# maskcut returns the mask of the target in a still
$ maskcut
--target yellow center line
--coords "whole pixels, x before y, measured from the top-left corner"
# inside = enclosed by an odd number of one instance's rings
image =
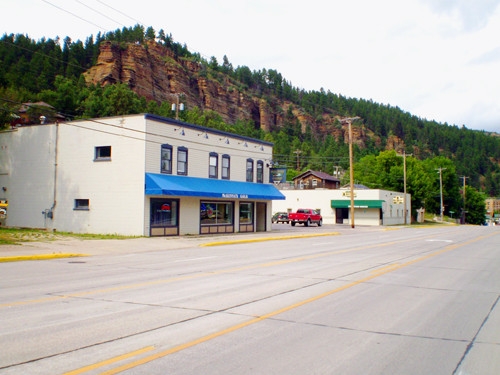
[[[135,289],[174,282],[192,280],[198,278],[206,277],[228,273],[237,272],[248,270],[275,266],[307,260],[315,259],[329,256],[339,254],[357,251],[366,249],[382,247],[399,243],[414,241],[414,239],[405,239],[403,240],[387,242],[371,245],[345,249],[299,257],[258,264],[200,273],[147,282],[124,285],[116,287],[77,292],[65,295],[45,297],[32,300],[7,302],[0,303],[0,308],[3,308],[56,301],[61,299],[76,298],[99,294]]]
[[[158,352],[137,360],[104,372],[100,375],[113,375],[145,364],[183,350],[249,326],[291,310],[319,300],[326,297],[374,279],[381,276],[414,264],[470,244],[491,236],[495,234],[478,237],[463,243],[450,245],[440,250],[401,264],[394,264],[383,267],[373,272],[368,276],[356,280],[334,289],[265,314],[216,332],[166,350]]]
[[[62,375],[76,375],[93,370],[108,365],[139,355],[149,351],[154,350],[154,346],[149,346],[144,348],[131,352],[111,358],[94,364],[90,365],[68,372],[67,372]]]
[[[213,271],[205,272],[166,279],[163,279],[108,288],[77,292],[59,296],[53,296],[31,300],[21,301],[17,301],[0,303],[0,308],[26,305],[39,303],[52,302],[60,299],[75,298],[99,294],[135,289],[174,282],[183,281],[223,274],[267,267],[275,266],[308,260],[320,258],[328,256],[372,248],[381,247],[398,243],[407,242],[412,240],[408,239],[394,242],[387,242],[366,246],[362,246],[343,250],[339,250],[323,253],[315,254],[265,263],[256,264]]]

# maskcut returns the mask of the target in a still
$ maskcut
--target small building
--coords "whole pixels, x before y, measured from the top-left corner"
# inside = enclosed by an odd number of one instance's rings
[[[0,132],[0,199],[8,203],[2,226],[25,227],[80,233],[118,234],[140,236],[159,236],[271,231],[272,200],[285,199],[284,195],[269,181],[273,147],[272,143],[149,114],[141,114],[77,121],[23,126]]]
[[[490,197],[485,199],[485,202],[486,214],[493,218],[495,214],[496,213],[500,213],[500,198]]]
[[[61,114],[57,113],[54,107],[49,104],[45,102],[39,101],[41,102],[27,102],[22,104],[18,110],[18,114],[15,118],[11,123],[12,126],[26,125],[39,124],[43,124],[51,122],[59,121],[63,121],[66,119]]]
[[[355,225],[377,226],[382,225],[400,225],[405,224],[405,217],[404,204],[406,201],[406,224],[411,223],[411,197],[408,193],[405,200],[404,193],[395,192],[377,189],[370,189],[357,184],[354,189],[354,219]],[[351,224],[351,190],[346,188],[327,190],[329,189],[306,190],[296,189],[292,190],[286,189],[281,191],[287,199],[279,201],[273,201],[273,212],[294,212],[299,208],[312,208],[317,210],[322,214],[324,224]]]
[[[295,189],[340,189],[340,181],[339,179],[324,172],[318,171],[308,170],[293,178],[293,181]]]

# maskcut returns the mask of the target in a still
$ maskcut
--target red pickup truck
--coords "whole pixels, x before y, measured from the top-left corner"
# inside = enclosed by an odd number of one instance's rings
[[[322,224],[322,216],[316,210],[312,209],[304,209],[300,208],[295,213],[291,213],[287,216],[292,226],[295,226],[295,223],[304,224],[304,226],[308,226],[313,223],[315,223],[319,226],[323,225]]]

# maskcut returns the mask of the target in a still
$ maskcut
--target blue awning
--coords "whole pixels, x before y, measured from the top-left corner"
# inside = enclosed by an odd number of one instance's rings
[[[146,173],[145,180],[145,195],[152,195],[186,196],[205,197],[235,199],[250,199],[273,200],[285,200],[285,196],[274,186],[269,184],[244,182],[202,178],[162,174]]]

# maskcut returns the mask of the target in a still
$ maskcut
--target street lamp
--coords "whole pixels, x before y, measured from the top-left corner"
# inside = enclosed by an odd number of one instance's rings
[[[353,160],[352,137],[352,121],[359,119],[360,117],[356,116],[357,117],[347,118],[340,119],[341,123],[348,123],[349,141],[349,153],[350,175],[350,205],[351,227],[353,228],[355,227],[354,214],[354,187],[353,164]]]

